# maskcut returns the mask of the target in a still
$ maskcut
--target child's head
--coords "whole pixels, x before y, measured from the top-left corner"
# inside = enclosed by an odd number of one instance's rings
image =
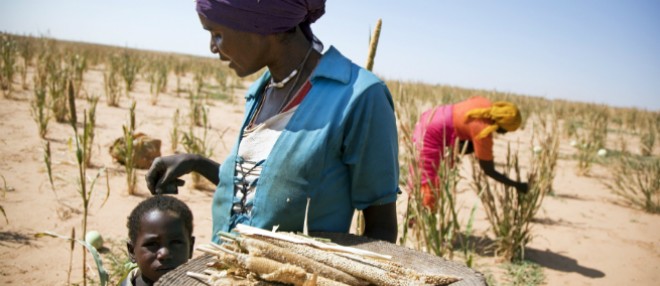
[[[162,275],[191,259],[194,244],[193,229],[193,218],[192,213],[185,203],[171,196],[157,195],[143,201],[135,207],[128,218],[127,226],[129,231],[129,241],[127,245],[129,256],[138,264],[143,280],[148,283],[152,283],[158,280]]]

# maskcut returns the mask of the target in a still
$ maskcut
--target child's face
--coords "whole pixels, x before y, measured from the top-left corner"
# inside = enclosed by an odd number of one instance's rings
[[[182,220],[177,215],[167,212],[163,212],[159,210],[153,210],[142,216],[140,224],[141,228],[133,245],[129,243],[128,247],[129,253],[136,261],[142,273],[142,277],[153,282],[157,281],[160,277],[169,271],[186,262],[191,258],[194,242],[194,238],[186,229]]]

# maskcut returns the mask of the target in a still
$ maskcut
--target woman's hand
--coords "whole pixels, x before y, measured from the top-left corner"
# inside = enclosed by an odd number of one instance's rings
[[[520,182],[516,184],[515,187],[519,195],[523,194],[527,194],[529,190],[529,186],[528,183],[522,182]]]
[[[178,178],[193,171],[194,159],[193,155],[189,154],[177,154],[175,155],[160,157],[156,158],[153,162],[145,177],[148,189],[153,194],[178,194],[178,186],[183,186],[185,182]]]

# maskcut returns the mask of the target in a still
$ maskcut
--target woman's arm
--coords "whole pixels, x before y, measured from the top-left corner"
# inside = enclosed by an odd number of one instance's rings
[[[392,243],[396,243],[397,233],[397,226],[396,207],[395,203],[389,203],[387,204],[370,206],[363,211],[365,223],[365,228],[364,235],[371,238],[387,241]]]
[[[528,183],[514,181],[510,179],[506,176],[496,171],[494,165],[494,161],[490,160],[479,160],[479,165],[486,175],[501,183],[515,188],[520,193],[527,193],[528,189]]]
[[[152,194],[177,194],[177,186],[182,186],[185,182],[178,178],[193,171],[198,173],[216,185],[219,183],[218,173],[220,164],[212,160],[202,156],[194,154],[178,154],[174,155],[156,158],[152,164],[146,175],[147,186]]]

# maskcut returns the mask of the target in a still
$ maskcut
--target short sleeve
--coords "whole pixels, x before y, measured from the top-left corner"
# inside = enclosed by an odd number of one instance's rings
[[[393,105],[389,91],[383,83],[378,83],[370,86],[358,97],[349,111],[344,129],[342,160],[349,168],[351,184],[351,198],[354,208],[362,210],[372,205],[380,205],[395,202],[397,198],[399,174],[398,157],[398,146],[396,124]]]
[[[493,154],[493,143],[492,134],[490,134],[484,138],[480,139],[475,139],[482,130],[488,126],[488,124],[482,120],[471,120],[466,124],[468,125],[469,135],[473,144],[474,150],[474,154],[477,159],[487,161],[491,161],[494,159]]]

